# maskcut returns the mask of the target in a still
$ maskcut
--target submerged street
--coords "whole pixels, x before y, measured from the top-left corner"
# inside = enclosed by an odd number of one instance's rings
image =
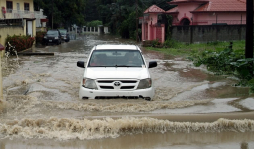
[[[215,149],[219,148],[242,149],[254,148],[254,97],[250,94],[248,88],[233,87],[237,80],[221,76],[215,76],[206,72],[205,67],[193,67],[192,62],[180,57],[173,57],[153,51],[149,51],[139,45],[147,61],[157,61],[158,67],[149,69],[152,76],[155,89],[155,96],[151,102],[143,99],[124,99],[82,100],[77,97],[84,69],[77,67],[77,60],[86,61],[93,46],[101,44],[136,44],[135,41],[124,40],[113,36],[85,34],[79,35],[77,39],[60,45],[52,45],[32,49],[37,52],[53,52],[54,56],[39,55],[25,56],[20,55],[2,59],[4,106],[0,107],[4,110],[0,115],[0,149],[20,149],[35,148],[39,149],[80,148],[106,148],[114,149],[123,148],[154,148],[158,149],[169,148],[185,148],[189,149],[196,148],[204,148]]]

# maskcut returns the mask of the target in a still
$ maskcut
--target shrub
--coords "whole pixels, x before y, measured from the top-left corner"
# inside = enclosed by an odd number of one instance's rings
[[[102,25],[102,21],[96,20],[92,21],[87,23],[87,27],[97,27],[98,25]]]
[[[15,35],[11,36],[8,36],[6,40],[6,44],[8,42],[13,46],[15,46],[15,48],[17,51],[18,52],[26,49],[31,48],[35,40],[35,38],[30,36],[24,36],[26,35],[20,36]]]
[[[156,40],[151,40],[143,41],[142,44],[143,47],[153,47],[162,48],[163,46],[164,45],[160,43],[158,39]]]
[[[240,50],[233,50],[230,45],[228,47],[221,51],[215,51],[209,50],[211,51],[205,51],[200,54],[196,55],[192,55],[192,60],[194,61],[194,65],[196,66],[200,66],[202,64],[206,65],[206,66],[208,70],[213,72],[218,75],[224,74],[229,75],[235,76],[235,77],[239,78],[239,82],[234,86],[246,86],[250,87],[250,92],[254,94],[254,89],[253,66],[254,58],[245,58],[244,51],[244,49]],[[215,43],[209,43],[215,45],[219,44],[215,42],[213,42]]]
[[[41,43],[39,44],[43,44],[43,40],[44,36],[46,33],[45,31],[39,31],[41,32],[36,32],[36,44]]]

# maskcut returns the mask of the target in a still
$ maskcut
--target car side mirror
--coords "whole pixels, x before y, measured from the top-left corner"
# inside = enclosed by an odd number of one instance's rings
[[[153,61],[149,62],[149,67],[147,68],[152,68],[157,67],[157,62],[156,61]]]
[[[83,61],[78,61],[77,64],[78,67],[85,68],[85,62]]]

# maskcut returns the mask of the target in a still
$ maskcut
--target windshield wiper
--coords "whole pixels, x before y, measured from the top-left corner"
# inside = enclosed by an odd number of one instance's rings
[[[115,65],[115,67],[137,67],[135,66],[123,65]]]

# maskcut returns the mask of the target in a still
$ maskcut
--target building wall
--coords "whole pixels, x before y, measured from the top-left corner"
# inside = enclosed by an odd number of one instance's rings
[[[15,35],[24,35],[24,30],[22,26],[0,26],[0,37],[1,35],[0,40],[0,44],[4,45],[5,47],[5,42],[8,35],[12,36]]]
[[[175,26],[171,27],[172,39],[176,40],[177,41],[188,43],[196,43],[200,42],[202,43],[216,41],[225,41],[240,40],[244,40],[246,35],[246,25],[205,25],[201,26],[201,25],[196,26],[192,25],[194,26]]]
[[[177,9],[178,7],[178,13],[174,18],[173,26],[174,25],[181,25],[181,20],[185,18],[189,19],[190,23],[190,25],[211,25],[217,21],[217,23],[237,24],[246,24],[246,12],[208,12],[192,13],[189,11],[193,11],[201,6],[197,3],[193,3],[189,2],[191,3],[179,3]],[[222,1],[224,0],[220,0]]]
[[[157,18],[158,14],[156,13],[151,13],[149,16],[149,20],[147,21],[148,23],[148,40],[154,40],[154,35],[156,34],[154,29],[153,26],[153,25],[157,23]]]
[[[0,44],[5,45],[5,42],[8,35],[12,36],[15,35],[26,35],[26,19],[24,19],[24,23],[25,22],[23,26],[0,26]],[[33,35],[31,36],[35,37],[36,35],[36,21],[34,20],[32,21],[33,27]]]
[[[17,10],[17,4],[18,2],[20,6],[20,10],[24,10],[24,3],[29,3],[30,10],[28,11],[33,11],[34,9],[34,7],[33,0],[8,0],[13,2],[13,10]],[[4,0],[3,1],[2,3],[4,4],[4,7],[6,7],[6,1]]]
[[[212,13],[199,13],[193,14],[193,19],[194,25],[212,25],[214,22],[215,24],[217,19],[217,23],[237,24],[246,24],[246,11],[245,13],[237,12],[228,13],[230,12],[217,13],[214,13],[210,12]]]
[[[196,8],[200,6],[197,4],[190,3],[188,4],[182,4],[178,6],[178,11],[179,13],[177,17],[177,20],[179,20],[179,23],[182,19],[187,18],[188,18],[190,21],[192,17],[192,13],[189,12],[192,11],[196,9]]]
[[[34,7],[33,0],[8,0],[13,2],[13,10],[17,10],[17,3],[19,3],[20,7],[20,11],[24,11],[24,3],[29,3],[29,11],[33,12],[34,11]],[[0,14],[0,18],[3,18],[2,7],[5,7],[6,10],[6,0],[1,0],[0,3],[0,7],[1,9]],[[13,14],[11,13],[6,13],[6,18],[13,18]]]
[[[0,0],[0,18],[4,18],[2,11],[2,7],[5,7],[6,9],[6,1]]]
[[[164,39],[165,35],[165,27],[163,23],[161,26],[157,26],[158,13],[150,13],[148,18],[143,20],[142,27],[142,41],[145,40],[154,40],[159,39],[160,42],[164,42],[165,38]]]

